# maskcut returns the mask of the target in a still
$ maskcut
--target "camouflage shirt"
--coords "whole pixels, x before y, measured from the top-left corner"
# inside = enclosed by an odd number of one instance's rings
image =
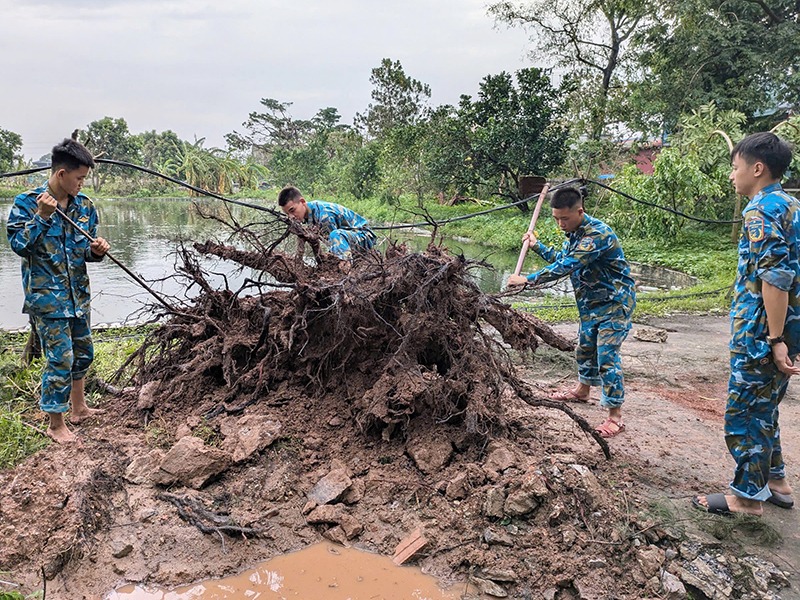
[[[766,338],[769,332],[762,294],[762,281],[789,293],[788,308],[785,324],[784,333],[790,356],[800,353],[800,201],[784,192],[780,184],[776,183],[760,190],[747,205],[742,213],[744,221],[738,247],[738,268],[731,310],[731,325],[732,335],[730,346],[732,352],[746,354],[753,359],[763,359],[772,353]]]
[[[327,233],[337,229],[361,231],[374,239],[375,235],[369,227],[367,220],[350,209],[335,203],[320,201],[309,201],[307,204],[309,208],[309,220],[312,225],[318,225]]]
[[[634,281],[631,277],[629,267],[618,239],[610,227],[598,219],[585,215],[581,225],[567,237],[560,252],[539,242],[533,248],[541,257],[552,264],[526,277],[530,283],[543,283],[555,280],[570,274],[580,314],[588,314],[600,306],[610,304],[618,304],[627,309],[632,310],[635,304]]]
[[[90,291],[86,262],[97,262],[103,259],[92,254],[86,237],[76,230],[55,212],[46,220],[37,214],[37,196],[46,190],[44,186],[16,197],[7,221],[7,236],[13,251],[22,257],[22,277],[25,296],[23,312],[49,318],[67,318],[88,316],[90,309]],[[65,214],[95,238],[98,220],[96,211],[90,199],[80,193],[77,197],[70,197]]]

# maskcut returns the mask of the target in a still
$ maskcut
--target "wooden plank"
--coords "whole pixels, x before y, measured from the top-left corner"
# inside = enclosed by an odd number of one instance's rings
[[[421,533],[420,529],[418,527],[415,531],[397,545],[394,555],[393,560],[396,565],[400,565],[404,563],[426,545],[428,541]]]

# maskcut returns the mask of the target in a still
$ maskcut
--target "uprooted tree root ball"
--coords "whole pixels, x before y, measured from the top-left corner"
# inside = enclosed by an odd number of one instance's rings
[[[572,344],[534,316],[513,310],[498,299],[482,292],[470,278],[469,270],[489,266],[452,255],[431,243],[424,253],[409,253],[404,245],[390,246],[385,257],[376,252],[364,253],[351,263],[322,254],[316,267],[277,251],[266,254],[209,242],[180,250],[181,272],[203,290],[190,308],[179,311],[148,337],[138,354],[137,384],[159,381],[160,403],[207,403],[206,417],[238,413],[257,401],[279,406],[301,395],[344,394],[362,431],[404,436],[412,419],[423,416],[441,423],[460,424],[468,434],[482,440],[505,426],[500,399],[508,386],[525,401],[541,404],[515,375],[506,348],[533,353],[542,341],[561,350],[572,350]],[[212,289],[194,252],[236,262],[264,274],[261,282],[248,281],[255,294]],[[550,403],[581,421],[562,403]],[[585,421],[580,426],[592,433]]]

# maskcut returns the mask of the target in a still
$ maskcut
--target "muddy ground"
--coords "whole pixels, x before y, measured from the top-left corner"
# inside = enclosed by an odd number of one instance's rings
[[[649,323],[669,330],[666,344],[642,342],[631,336],[623,347],[627,397],[623,412],[628,431],[611,441],[612,460],[561,411],[530,407],[510,392],[502,399],[507,431],[481,443],[447,423],[411,421],[406,435],[393,437],[362,431],[345,401],[328,397],[249,405],[243,416],[270,421],[269,445],[236,462],[227,461],[217,475],[169,484],[144,457],[167,451],[189,434],[209,442],[211,454],[225,448],[220,422],[202,420],[202,407],[179,414],[159,410],[157,396],[153,409],[141,410],[139,392],[105,399],[106,415],[80,428],[82,448],[52,445],[13,470],[0,472],[0,579],[17,582],[27,594],[41,589],[44,573],[48,599],[97,598],[123,583],[151,583],[171,586],[235,573],[277,554],[298,549],[326,538],[390,556],[399,542],[418,528],[430,542],[409,562],[451,583],[475,577],[486,590],[516,598],[603,598],[684,597],[674,583],[681,580],[693,598],[800,598],[800,512],[767,505],[760,523],[703,517],[689,505],[692,494],[724,491],[733,469],[721,435],[728,369],[728,322],[724,316],[678,316]],[[526,380],[545,391],[574,382],[572,355],[541,347],[532,363],[516,359]],[[800,384],[794,381],[781,408],[783,444],[792,484],[800,445]],[[569,405],[593,423],[600,423],[604,411],[598,405]],[[758,545],[759,538],[775,530],[781,537],[770,545]],[[576,335],[575,323],[555,328],[567,337]],[[770,576],[769,567],[750,556],[760,557],[777,567]],[[138,471],[128,469],[138,457]]]

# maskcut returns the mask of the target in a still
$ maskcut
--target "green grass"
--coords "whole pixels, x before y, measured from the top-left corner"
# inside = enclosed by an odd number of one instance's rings
[[[22,365],[21,354],[27,338],[27,333],[14,334],[0,331],[0,469],[13,467],[51,443],[43,434],[47,427],[48,419],[38,408],[43,363],[43,359],[37,359],[28,367]],[[87,376],[87,381],[97,376],[106,380],[141,343],[142,328],[138,329],[125,328],[96,333],[94,337],[95,345],[95,360]],[[87,393],[87,402],[91,405],[102,403],[102,394],[89,386]]]

